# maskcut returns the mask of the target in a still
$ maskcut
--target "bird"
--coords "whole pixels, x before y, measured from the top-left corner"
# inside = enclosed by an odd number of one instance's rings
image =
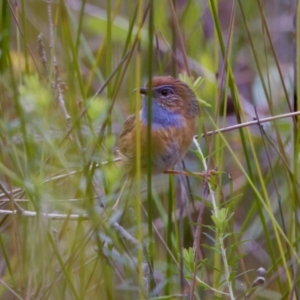
[[[127,167],[130,174],[135,174],[136,170],[137,156],[137,149],[136,145],[137,133],[138,127],[140,131],[140,160],[141,172],[145,173],[147,169],[148,157],[148,142],[147,131],[148,123],[151,122],[151,171],[153,175],[162,173],[169,174],[181,174],[186,172],[173,170],[174,166],[182,161],[193,139],[197,125],[197,121],[200,115],[199,103],[195,94],[189,86],[181,80],[168,76],[157,76],[152,78],[151,90],[146,86],[137,89],[142,96],[142,104],[139,113],[130,115],[126,120],[123,126],[118,139],[117,148],[120,158]],[[147,105],[149,92],[151,96],[151,105]],[[148,112],[149,106],[151,106],[151,118],[150,121]],[[137,126],[137,119],[139,117],[139,125]]]

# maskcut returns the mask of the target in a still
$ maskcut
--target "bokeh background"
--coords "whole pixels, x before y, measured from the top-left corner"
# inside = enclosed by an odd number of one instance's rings
[[[298,111],[296,74],[300,69],[298,65],[299,43],[299,1],[261,0],[254,1],[210,0],[139,1],[135,0],[77,1],[4,0],[0,5],[0,196],[1,200],[0,271],[0,299],[7,299],[253,299],[299,299],[299,160],[298,120],[295,116],[214,134],[210,131],[254,120]],[[219,174],[210,180],[216,204],[215,208],[203,180],[193,177],[173,177],[162,175],[125,182],[124,167],[114,161],[118,135],[126,118],[140,109],[140,98],[134,89],[145,84],[154,75],[182,76],[190,82],[204,77],[196,95],[210,105],[201,107],[197,137],[209,169],[218,168]],[[194,143],[180,168],[200,172],[205,169]],[[211,217],[219,215],[227,211],[222,226]],[[143,256],[138,243],[149,247]],[[116,211],[111,208],[119,198],[120,203]],[[120,228],[136,240],[130,241]],[[153,265],[153,274],[149,268],[148,259]],[[260,275],[263,284],[255,284]],[[202,232],[197,240],[197,228]]]

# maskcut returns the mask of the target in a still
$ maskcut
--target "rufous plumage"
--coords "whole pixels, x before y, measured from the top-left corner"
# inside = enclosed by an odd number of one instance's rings
[[[152,78],[151,121],[151,169],[153,174],[164,173],[172,173],[171,169],[182,160],[188,149],[192,141],[196,129],[199,112],[199,104],[193,91],[183,82],[177,79],[167,76],[162,76]],[[121,159],[128,166],[130,173],[134,173],[136,169],[136,152],[137,122],[135,114],[128,117],[124,124],[118,140],[118,149]],[[147,148],[148,104],[147,102],[149,91],[147,87],[143,87],[138,90],[143,96],[141,109],[139,114],[140,122],[141,167],[144,172],[147,167]]]

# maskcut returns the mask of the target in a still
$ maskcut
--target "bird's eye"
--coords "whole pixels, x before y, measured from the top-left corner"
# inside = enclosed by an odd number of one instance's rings
[[[161,92],[162,97],[163,96],[167,96],[169,93],[168,89],[162,89]]]

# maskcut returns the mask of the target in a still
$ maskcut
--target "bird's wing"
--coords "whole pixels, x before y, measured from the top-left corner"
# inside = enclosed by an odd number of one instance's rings
[[[126,120],[123,125],[122,130],[119,136],[119,140],[123,138],[125,136],[132,132],[135,127],[135,124],[136,118],[135,114],[131,115],[130,115]]]
[[[118,145],[118,150],[123,160],[131,160],[135,158],[136,154],[135,145],[136,127],[136,116],[133,114],[128,117],[124,124],[121,132],[119,136]]]

